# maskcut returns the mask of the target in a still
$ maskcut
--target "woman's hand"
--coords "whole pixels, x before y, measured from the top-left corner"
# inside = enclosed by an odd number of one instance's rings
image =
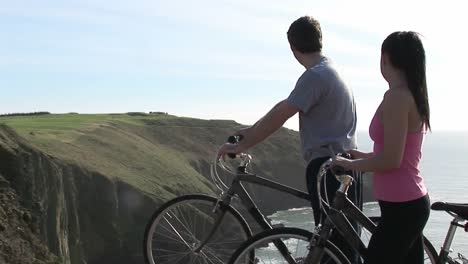
[[[346,170],[353,170],[353,161],[349,159],[344,158],[339,156],[337,156],[332,159],[331,167],[332,166],[340,166],[342,167]]]
[[[351,154],[352,159],[358,159],[369,158],[373,156],[373,152],[367,153],[369,152],[363,152],[356,149],[350,149],[352,150],[348,150],[347,153]]]

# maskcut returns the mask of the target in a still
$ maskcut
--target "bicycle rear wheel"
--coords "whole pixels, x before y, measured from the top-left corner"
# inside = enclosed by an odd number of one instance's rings
[[[303,264],[309,251],[309,246],[312,235],[313,234],[303,229],[295,228],[275,228],[275,229],[264,231],[251,238],[242,245],[233,255],[228,264],[289,264],[291,263]],[[328,242],[324,249],[324,254],[321,263],[336,264],[348,264],[350,263],[344,255],[332,243]],[[274,244],[280,241],[287,247],[287,257],[279,251],[277,246]],[[292,258],[294,260],[287,260],[287,258]],[[251,258],[253,254],[255,257]]]
[[[437,262],[438,254],[435,249],[434,247],[426,237],[423,237],[424,258],[424,263],[427,264],[436,264]]]
[[[226,212],[217,230],[210,239],[207,244],[203,246],[200,252],[194,251],[207,236],[214,226],[217,214],[213,211],[217,203],[217,199],[213,197],[204,195],[186,195],[174,199],[162,205],[153,215],[145,230],[144,247],[144,253],[145,259],[148,264],[205,263],[222,264],[226,263],[234,251],[245,241],[251,237],[251,231],[248,225],[242,216],[231,206],[226,207]]]
[[[436,264],[438,256],[438,254],[434,247],[426,237],[424,235],[423,239],[424,259],[424,264]],[[364,227],[361,234],[361,238],[364,238],[365,243],[367,247],[367,245],[372,235],[373,234],[366,229]],[[377,224],[380,219],[379,215],[376,217],[371,217],[372,221]]]

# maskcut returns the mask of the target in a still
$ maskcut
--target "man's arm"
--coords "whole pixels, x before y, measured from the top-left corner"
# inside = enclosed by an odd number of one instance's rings
[[[285,100],[283,100],[277,104],[263,117],[255,123],[244,136],[243,140],[239,143],[238,147],[241,152],[252,147],[261,142],[280,128],[281,128],[286,121],[291,117],[296,114],[299,110],[298,108],[290,104]]]
[[[254,124],[251,128],[247,129],[243,135],[243,139],[237,144],[231,144],[227,143],[222,146],[218,153],[218,156],[223,156],[228,153],[240,153],[254,146],[264,140],[269,136],[279,129],[287,120],[298,112],[299,108],[287,102],[287,100],[283,100],[277,104],[263,117]]]

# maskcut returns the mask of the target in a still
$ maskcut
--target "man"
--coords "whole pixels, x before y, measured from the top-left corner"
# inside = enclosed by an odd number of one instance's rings
[[[292,23],[287,33],[288,40],[293,54],[299,63],[304,66],[306,70],[298,80],[295,87],[288,97],[277,104],[263,117],[251,127],[237,132],[244,137],[239,143],[235,144],[226,143],[219,149],[218,156],[223,156],[228,153],[241,153],[261,142],[280,128],[291,117],[298,113],[300,124],[299,128],[303,158],[307,163],[306,179],[309,192],[312,198],[312,205],[316,226],[324,218],[321,213],[317,192],[316,176],[320,167],[330,156],[329,148],[323,146],[331,144],[335,152],[343,152],[347,150],[356,148],[356,110],[352,91],[348,89],[328,59],[322,53],[322,34],[319,22],[310,16],[303,16]],[[337,181],[331,177],[327,177],[327,190],[328,196],[331,201],[338,186]],[[342,243],[344,239],[334,239],[334,243],[344,251],[350,260],[355,263],[356,255]],[[350,197],[360,208],[362,204],[354,188],[360,184],[353,184],[353,188],[349,192]]]

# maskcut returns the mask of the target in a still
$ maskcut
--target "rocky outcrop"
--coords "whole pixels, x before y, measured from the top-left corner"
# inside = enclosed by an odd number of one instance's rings
[[[56,264],[60,263],[59,259],[50,252],[45,244],[37,237],[40,235],[37,218],[31,214],[29,210],[21,206],[15,191],[10,186],[9,182],[0,174],[0,263],[21,264],[28,263],[41,264]]]

